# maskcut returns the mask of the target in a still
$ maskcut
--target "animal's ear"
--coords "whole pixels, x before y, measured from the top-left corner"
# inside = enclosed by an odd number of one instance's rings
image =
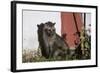
[[[37,28],[38,27],[41,25],[37,24]]]
[[[53,23],[54,26],[56,23]]]

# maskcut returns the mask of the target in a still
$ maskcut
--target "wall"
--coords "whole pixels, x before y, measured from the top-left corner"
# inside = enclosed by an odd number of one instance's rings
[[[11,0],[0,0],[0,73],[12,73],[10,72],[10,30],[11,28],[10,28],[10,2]],[[67,69],[67,70],[53,70],[53,71],[43,71],[41,72],[42,71],[34,72],[34,73],[51,73],[54,72],[54,73],[99,73],[100,72],[100,67],[97,68],[84,68],[84,69]],[[33,1],[41,1],[42,2],[42,1],[45,1],[45,2],[71,3],[71,4],[75,4],[76,2],[77,4],[86,4],[86,5],[99,5],[99,7],[100,7],[99,3],[100,4],[100,0],[33,0]],[[22,73],[33,73],[33,72],[22,72]],[[100,33],[98,34],[98,37],[100,37]],[[100,62],[100,57],[99,57],[99,59],[98,58],[99,62]],[[100,52],[100,49],[97,50]],[[100,20],[100,17],[99,18],[98,20]],[[100,21],[99,22],[98,24],[100,24]],[[99,13],[100,13],[100,10],[99,10]],[[100,25],[97,26],[100,27]],[[100,48],[100,45],[99,45],[99,48]],[[98,55],[100,56],[100,53]],[[99,66],[100,66],[100,63],[99,63]],[[100,14],[98,16],[100,16]],[[100,29],[98,29],[100,31]],[[100,38],[98,40],[100,40]],[[98,43],[100,43],[100,41]]]

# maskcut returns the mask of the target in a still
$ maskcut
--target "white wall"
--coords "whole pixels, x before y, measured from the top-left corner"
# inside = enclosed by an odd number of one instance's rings
[[[11,51],[10,53],[10,28],[11,30],[10,25],[10,1],[12,0],[0,0],[0,51],[1,49],[0,54],[0,73],[11,73],[10,70],[10,57],[11,59],[10,55]],[[54,72],[55,73],[100,73],[100,67],[96,68],[91,68],[77,69],[73,69],[59,70],[48,71],[44,71],[40,72],[42,71],[34,72],[35,73],[50,73]],[[32,0],[35,1],[39,1],[44,2],[42,1],[49,2],[56,2],[60,3],[60,2],[62,3],[66,3],[77,4],[75,3],[79,4],[94,5],[99,5],[100,8],[100,1],[100,0]],[[100,52],[100,45],[99,45],[98,52]],[[24,73],[34,73],[32,72],[21,72]],[[100,65],[100,58],[99,56],[99,67]],[[99,18],[99,23],[97,24],[100,24],[100,17]],[[100,37],[100,33],[99,32],[98,37]],[[97,13],[100,13],[100,10],[99,8],[99,12]],[[100,25],[97,26],[100,27]],[[100,38],[98,39],[99,41],[100,39]],[[100,56],[100,53],[98,55]],[[97,16],[100,16],[100,14],[99,15]],[[100,32],[100,29],[98,29],[99,30]],[[100,43],[100,41],[98,42],[99,43]]]
[[[92,14],[88,13],[86,15],[86,24],[85,24],[88,36],[89,35],[91,35],[91,25],[90,27],[91,23],[91,15]],[[90,31],[89,32],[89,30],[90,30]]]

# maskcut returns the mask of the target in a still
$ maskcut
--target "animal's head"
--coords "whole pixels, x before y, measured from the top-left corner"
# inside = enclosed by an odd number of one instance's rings
[[[44,24],[42,22],[41,24],[37,24],[38,30],[37,31],[39,40],[41,37],[42,39],[43,34],[43,30]]]
[[[51,36],[53,36],[55,33],[55,26],[54,28],[55,23],[53,23],[49,21],[50,22],[46,22],[44,25],[44,28],[43,29],[46,34],[46,35]]]
[[[44,26],[44,24],[42,22],[41,24],[37,24],[38,30],[38,31],[42,31]]]

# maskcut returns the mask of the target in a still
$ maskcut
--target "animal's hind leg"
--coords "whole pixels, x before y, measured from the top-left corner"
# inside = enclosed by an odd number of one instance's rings
[[[59,49],[58,49],[54,52],[53,57],[55,60],[64,60],[66,58],[66,54],[64,53],[65,52]]]
[[[55,51],[53,51],[53,59],[55,60],[59,60],[60,59],[59,54],[61,53],[57,50]]]

